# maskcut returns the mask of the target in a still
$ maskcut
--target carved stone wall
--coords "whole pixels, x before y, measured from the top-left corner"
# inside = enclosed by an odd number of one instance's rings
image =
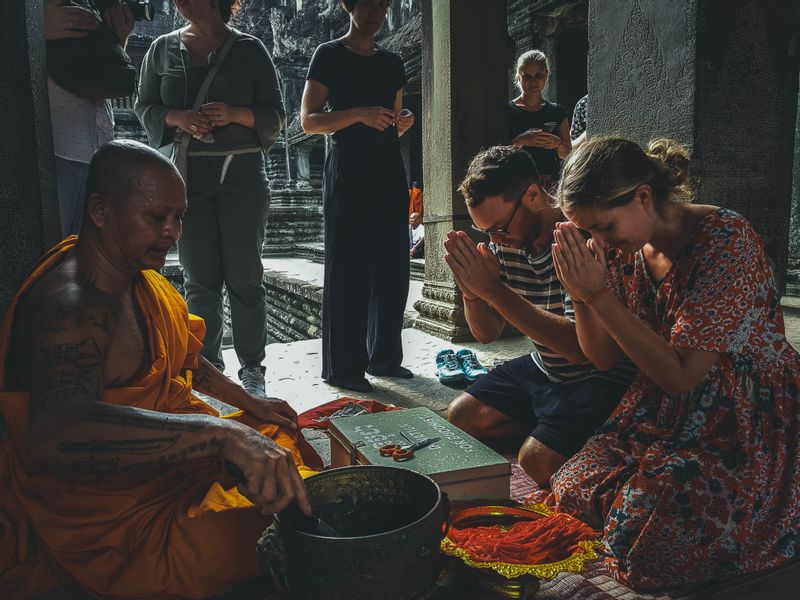
[[[787,295],[800,296],[800,95],[798,101],[798,111],[795,132],[794,163],[793,170],[792,201],[790,222],[789,253],[787,279]]]
[[[594,0],[590,2],[589,120],[593,132],[621,134],[643,143],[657,136],[671,136],[688,145],[693,151],[693,171],[697,184],[699,201],[726,206],[744,214],[762,235],[780,283],[786,274],[789,214],[798,86],[797,33],[800,5],[790,0],[767,0],[759,3],[746,0],[686,0],[666,3],[659,0],[621,0],[612,4]]]
[[[654,0],[621,0],[615,3],[613,9],[605,3],[594,0],[590,3],[590,59],[588,71],[590,102],[588,116],[593,132],[622,133],[643,143],[655,135],[670,135],[685,143],[691,143],[694,129],[694,100],[696,47],[695,0],[665,3]]]
[[[0,223],[2,227],[0,238],[0,321],[4,315],[10,301],[33,265],[44,251],[60,239],[60,224],[56,192],[48,98],[45,75],[46,69],[42,2],[14,2],[3,5],[3,17],[6,30],[0,40],[0,106],[5,119],[0,134]]]

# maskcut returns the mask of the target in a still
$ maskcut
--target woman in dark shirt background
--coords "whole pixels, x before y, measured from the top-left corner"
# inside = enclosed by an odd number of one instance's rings
[[[363,392],[372,390],[364,375],[411,378],[413,373],[401,366],[402,356],[401,332],[408,291],[409,273],[407,213],[409,204],[408,185],[398,140],[414,123],[413,113],[402,109],[402,89],[407,80],[400,57],[375,45],[374,37],[385,21],[389,0],[342,0],[342,6],[350,14],[350,28],[345,36],[318,46],[310,63],[302,104],[301,123],[306,134],[333,134],[324,169],[325,266],[323,301],[323,379],[333,385]]]
[[[541,183],[549,192],[559,178],[561,161],[571,152],[570,127],[565,110],[559,105],[545,100],[542,95],[548,76],[548,68],[546,56],[539,50],[531,50],[518,57],[516,82],[522,94],[508,102],[509,118],[509,132],[512,144],[526,149],[533,158],[541,177]]]

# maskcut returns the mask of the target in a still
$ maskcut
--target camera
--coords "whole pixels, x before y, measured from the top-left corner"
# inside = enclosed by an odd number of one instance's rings
[[[103,10],[114,6],[120,3],[128,7],[137,21],[143,20],[152,21],[155,16],[155,8],[150,0],[92,0],[97,11],[101,14]]]

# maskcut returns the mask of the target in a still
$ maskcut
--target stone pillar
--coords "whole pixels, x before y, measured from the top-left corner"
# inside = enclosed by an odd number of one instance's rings
[[[30,269],[46,248],[58,240],[60,236],[58,205],[56,195],[46,78],[46,66],[42,1],[8,2],[3,8],[5,31],[0,41],[0,111],[4,116],[4,125],[0,129],[0,279],[0,320],[4,314],[10,301]]]
[[[792,195],[791,215],[790,220],[790,231],[787,281],[786,282],[786,294],[792,296],[800,296],[800,94],[798,100],[798,111],[795,129],[795,138]]]
[[[296,145],[297,159],[297,187],[310,187],[311,170],[310,165],[310,157],[311,147],[304,144]]]
[[[463,307],[459,292],[444,258],[443,242],[448,230],[470,230],[470,220],[462,197],[456,191],[470,160],[480,149],[503,142],[506,130],[506,8],[506,0],[423,0],[422,68],[423,156],[424,216],[426,239],[425,279],[422,298],[414,307],[421,313],[414,326],[431,334],[453,341],[469,340],[470,334],[463,316]]]
[[[798,91],[798,25],[800,6],[795,0],[675,0],[622,0],[613,3],[589,0],[589,120],[592,133],[619,133],[643,143],[657,136],[670,136],[688,145],[693,153],[693,171],[697,184],[699,201],[728,207],[745,215],[763,237],[782,290],[786,274],[793,157]]]

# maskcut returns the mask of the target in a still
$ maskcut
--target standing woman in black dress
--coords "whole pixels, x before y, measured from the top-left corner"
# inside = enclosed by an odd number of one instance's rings
[[[318,46],[310,63],[302,102],[301,123],[306,134],[333,134],[324,172],[325,270],[323,301],[323,323],[322,378],[332,385],[363,392],[372,390],[364,372],[377,376],[411,378],[413,373],[401,366],[402,354],[401,334],[409,280],[407,209],[409,204],[408,185],[398,140],[414,123],[414,114],[402,108],[402,87],[407,83],[401,58],[375,45],[374,37],[384,23],[390,0],[342,0],[342,6],[350,14],[350,28],[345,36]]]
[[[509,132],[512,145],[524,148],[532,157],[540,174],[541,185],[548,191],[552,191],[559,177],[561,166],[561,160],[565,159],[571,150],[570,126],[566,111],[558,104],[545,100],[542,95],[548,76],[548,67],[546,55],[539,50],[531,50],[520,55],[517,62],[517,74],[516,81],[521,93],[508,103],[509,119]]]

